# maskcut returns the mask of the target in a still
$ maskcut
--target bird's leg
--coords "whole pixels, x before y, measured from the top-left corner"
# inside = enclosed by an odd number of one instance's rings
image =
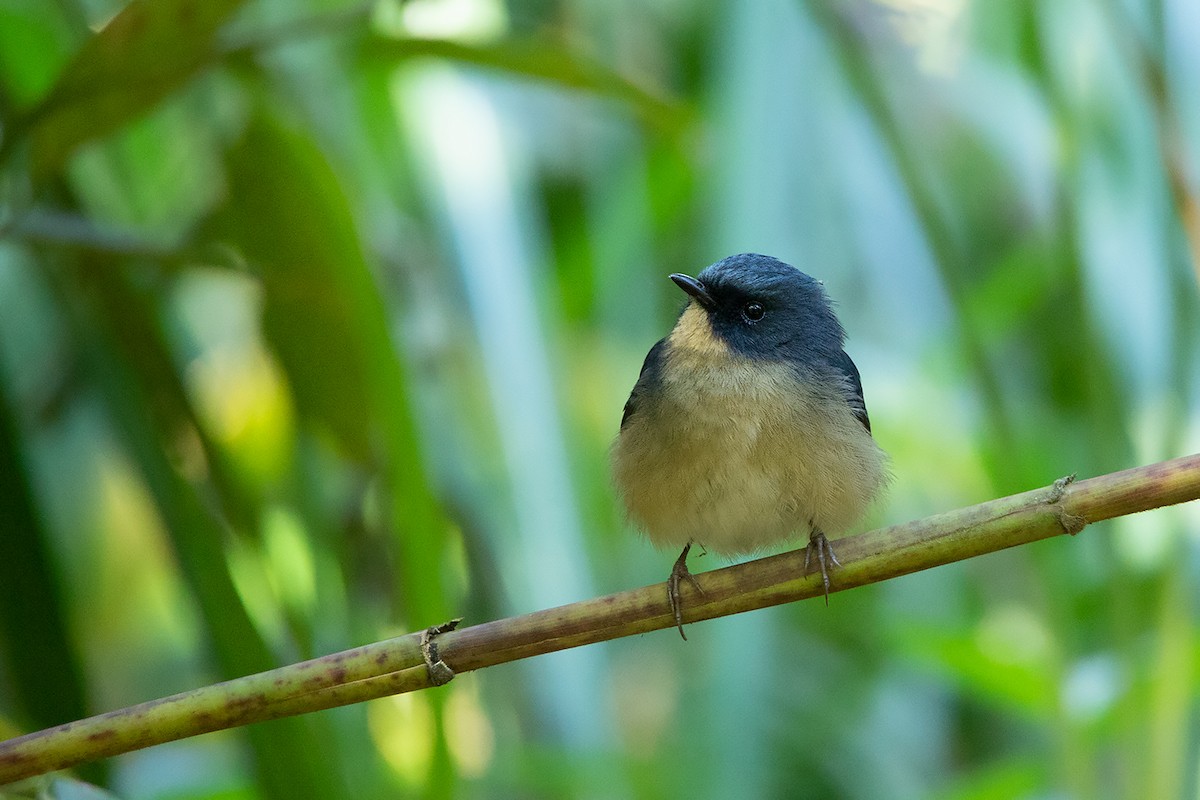
[[[828,607],[830,583],[827,561],[834,565],[841,566],[825,534],[818,528],[813,526],[811,530],[809,543],[805,551],[804,569],[806,576],[810,571],[810,561],[814,555],[819,566],[823,581],[825,602]]]
[[[669,600],[680,635],[686,642],[687,638],[682,627],[682,609],[680,593],[680,584],[682,580],[687,580],[697,592],[703,595],[703,591],[694,575],[688,570],[686,562],[692,544],[690,540],[685,546],[673,567],[667,582]]]

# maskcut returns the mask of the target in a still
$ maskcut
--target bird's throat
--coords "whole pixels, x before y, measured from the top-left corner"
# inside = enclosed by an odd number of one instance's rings
[[[713,331],[708,313],[693,300],[689,304],[677,321],[668,339],[670,349],[676,351],[688,351],[697,355],[728,360],[731,356],[729,345]]]

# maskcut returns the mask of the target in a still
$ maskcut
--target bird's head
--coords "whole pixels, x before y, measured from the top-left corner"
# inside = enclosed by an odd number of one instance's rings
[[[706,268],[695,278],[677,273],[669,276],[692,299],[677,323],[676,332],[694,348],[727,350],[744,357],[777,360],[826,360],[841,350],[846,335],[821,284],[796,268],[772,257],[756,254],[741,254],[726,258]]]

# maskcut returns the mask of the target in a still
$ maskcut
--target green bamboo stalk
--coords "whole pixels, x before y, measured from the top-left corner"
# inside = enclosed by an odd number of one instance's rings
[[[432,686],[418,632],[153,701],[0,742],[0,785],[62,768],[206,732],[427,688]],[[836,592],[1066,533],[1075,534],[1089,523],[1200,498],[1200,458],[1198,454],[1076,482],[1066,477],[1047,487],[838,540],[836,546],[843,565],[832,573]],[[675,626],[662,583],[646,587],[439,634],[436,639],[439,660],[460,673],[545,653]],[[805,574],[803,549],[698,574],[702,595],[690,590],[685,597],[684,620],[689,623],[822,595],[819,574]]]

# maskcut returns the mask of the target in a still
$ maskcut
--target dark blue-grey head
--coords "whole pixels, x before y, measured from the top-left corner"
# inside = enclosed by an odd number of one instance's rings
[[[837,362],[841,358],[845,335],[821,284],[796,268],[770,256],[747,253],[728,257],[706,268],[695,278],[675,273],[670,277],[707,312],[714,334],[727,343],[734,352],[750,357],[812,364]]]

